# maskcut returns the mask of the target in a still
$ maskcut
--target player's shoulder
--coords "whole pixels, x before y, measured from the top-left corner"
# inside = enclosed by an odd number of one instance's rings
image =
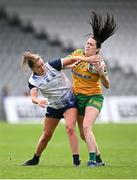
[[[84,55],[84,50],[82,49],[77,49],[70,54],[74,56]]]
[[[33,83],[38,80],[40,79],[40,75],[39,77],[36,73],[32,73],[29,78],[28,82]]]

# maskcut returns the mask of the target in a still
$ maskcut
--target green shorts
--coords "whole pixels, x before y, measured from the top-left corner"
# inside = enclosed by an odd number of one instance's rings
[[[104,97],[103,98],[102,94],[94,95],[88,95],[78,94],[80,95],[76,95],[76,97],[78,105],[79,114],[82,115],[84,115],[85,111],[85,109],[87,106],[91,106],[97,108],[100,112],[101,110],[103,105]]]

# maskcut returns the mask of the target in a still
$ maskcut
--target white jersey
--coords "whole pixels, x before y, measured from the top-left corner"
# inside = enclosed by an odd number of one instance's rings
[[[31,85],[33,89],[33,87],[35,87],[39,89],[44,97],[47,98],[49,103],[48,106],[57,109],[64,108],[67,104],[66,105],[66,100],[73,96],[72,91],[71,93],[70,87],[71,83],[70,82],[66,76],[61,70],[63,67],[61,61],[62,60],[55,60],[52,66],[51,65],[49,62],[45,63],[46,73],[45,75],[41,76],[39,76],[34,73],[33,73],[29,79],[29,85]],[[57,63],[56,62],[60,61],[61,67],[60,66],[60,70],[53,68],[53,65]]]

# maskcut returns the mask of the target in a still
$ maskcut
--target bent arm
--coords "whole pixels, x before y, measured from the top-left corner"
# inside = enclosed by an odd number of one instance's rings
[[[45,108],[48,104],[48,100],[44,98],[42,99],[38,98],[38,92],[37,88],[32,88],[30,92],[31,97],[32,101],[34,104],[38,104],[40,107]]]
[[[37,88],[32,88],[30,91],[31,99],[34,104],[38,104],[38,92]]]
[[[101,74],[100,77],[102,83],[105,88],[108,89],[110,87],[110,83],[109,78],[106,72],[103,73],[105,74]]]
[[[102,59],[102,61],[95,63],[94,65],[96,69],[96,70],[98,73],[100,77],[102,83],[104,87],[108,89],[110,87],[110,83],[109,78],[107,72],[107,68],[105,63]]]

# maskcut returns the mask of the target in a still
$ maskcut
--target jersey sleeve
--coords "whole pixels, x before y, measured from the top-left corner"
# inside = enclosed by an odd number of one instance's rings
[[[33,85],[29,82],[28,81],[28,86],[30,90],[33,88],[37,88],[37,87]]]
[[[50,66],[59,71],[61,71],[62,67],[63,69],[63,64],[61,60],[62,59],[56,59],[58,60],[53,60],[49,62],[48,62]]]

